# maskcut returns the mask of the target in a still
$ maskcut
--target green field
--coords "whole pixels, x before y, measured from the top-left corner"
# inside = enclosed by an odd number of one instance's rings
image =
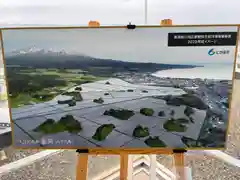
[[[49,101],[58,95],[64,93],[68,89],[75,86],[82,84],[104,79],[104,78],[94,76],[84,71],[79,70],[55,69],[45,69],[23,68],[9,68],[7,75],[9,90],[10,101],[12,109],[26,105],[27,105]]]

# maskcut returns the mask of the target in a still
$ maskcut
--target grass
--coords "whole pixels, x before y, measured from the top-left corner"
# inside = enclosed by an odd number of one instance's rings
[[[140,113],[146,116],[152,116],[154,114],[154,110],[150,108],[142,108],[141,110],[140,108]]]
[[[31,96],[33,97],[31,98],[36,99],[40,102],[44,102],[52,100],[56,95],[57,94],[50,94],[44,93],[46,94],[42,93],[37,93]]]
[[[93,102],[101,104],[105,101],[101,98],[97,98],[99,99],[94,99]]]
[[[177,121],[179,120],[171,119],[167,121],[166,121],[163,126],[164,128],[165,129],[170,132],[185,132],[187,129],[187,127],[179,122]]]
[[[10,103],[12,108],[15,108],[20,107],[25,105],[29,105],[33,104],[30,102],[33,100],[31,96],[27,94],[19,94],[19,95],[13,98],[10,96]]]
[[[31,95],[26,93],[27,94],[23,94],[23,93],[18,95],[14,97],[11,97],[10,95],[10,99],[11,107],[14,108],[21,107],[25,105],[29,105],[37,103],[45,102],[51,100],[55,97],[55,94],[50,94],[46,95],[42,94],[35,94]]]
[[[58,121],[56,121],[52,119],[48,119],[43,123],[33,130],[35,132],[40,132],[44,134],[54,134],[56,133],[68,131],[70,133],[77,133],[81,131],[82,129],[81,123],[79,121],[75,120],[73,116],[71,115],[67,115],[63,117]]]
[[[115,125],[113,124],[103,124],[105,125],[100,125],[102,126],[98,127],[95,133],[92,137],[94,140],[101,141],[105,140],[108,135],[113,131],[114,128],[115,130]]]
[[[139,138],[140,138],[144,137],[149,136],[149,129],[147,127],[143,127],[140,125],[139,125],[134,129],[133,134],[133,136]]]
[[[10,95],[13,94],[13,95],[10,99],[12,107],[15,108],[36,103],[40,103],[45,102],[51,100],[58,95],[63,93],[65,89],[78,85],[99,80],[102,80],[106,78],[93,76],[88,74],[80,73],[81,70],[76,70],[79,72],[71,72],[67,70],[67,69],[63,71],[58,69],[45,69],[41,68],[37,69],[35,68],[29,69],[20,68],[18,69],[10,70],[8,74],[9,84],[9,89]],[[74,96],[76,101],[80,101],[81,97],[79,96]],[[78,87],[74,90],[81,91],[81,87]],[[19,84],[23,84],[20,89]]]
[[[110,109],[111,110],[106,110],[103,115],[106,115],[114,117],[120,120],[127,120],[134,115],[134,112],[133,111],[124,109],[120,110]]]
[[[166,145],[163,141],[158,138],[160,137],[155,136],[157,137],[150,137],[144,141],[145,143],[146,144],[151,147],[166,147]]]

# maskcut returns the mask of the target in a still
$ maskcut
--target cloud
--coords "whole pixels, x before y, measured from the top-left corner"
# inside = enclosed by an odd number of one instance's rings
[[[0,15],[1,19],[0,23],[2,26],[6,23],[11,24],[59,24],[64,25],[75,24],[73,25],[86,24],[90,20],[99,20],[103,24],[125,24],[131,21],[137,24],[144,24],[144,0],[87,0],[50,0],[33,1],[31,0],[3,0],[0,4]],[[239,0],[228,0],[227,2],[224,0],[170,0],[166,1],[152,0],[148,0],[148,24],[159,24],[160,20],[166,18],[172,18],[174,24],[226,24],[237,23],[239,22],[238,18],[240,15],[238,8],[240,4]]]

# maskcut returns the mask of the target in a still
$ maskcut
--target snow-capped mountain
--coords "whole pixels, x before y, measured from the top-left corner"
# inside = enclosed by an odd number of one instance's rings
[[[55,50],[52,48],[45,50],[47,49],[37,48],[36,46],[32,46],[32,47],[24,49],[16,50],[15,50],[10,53],[7,54],[10,55],[20,55],[33,54],[37,54],[35,55],[39,54],[40,56],[40,54],[53,55],[67,55],[68,53],[63,49],[59,51]]]

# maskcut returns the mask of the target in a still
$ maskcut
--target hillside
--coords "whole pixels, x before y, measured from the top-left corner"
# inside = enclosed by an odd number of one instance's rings
[[[130,62],[108,59],[102,59],[79,55],[60,54],[46,54],[33,53],[29,54],[23,54],[12,56],[7,56],[6,59],[7,66],[18,66],[36,68],[48,68],[71,69],[79,69],[94,73],[98,72],[102,72],[102,71],[111,73],[112,72],[123,72],[127,71],[142,72],[155,72],[159,70],[163,70],[177,68],[192,68],[197,67],[192,65],[166,64],[146,63],[142,63]]]

